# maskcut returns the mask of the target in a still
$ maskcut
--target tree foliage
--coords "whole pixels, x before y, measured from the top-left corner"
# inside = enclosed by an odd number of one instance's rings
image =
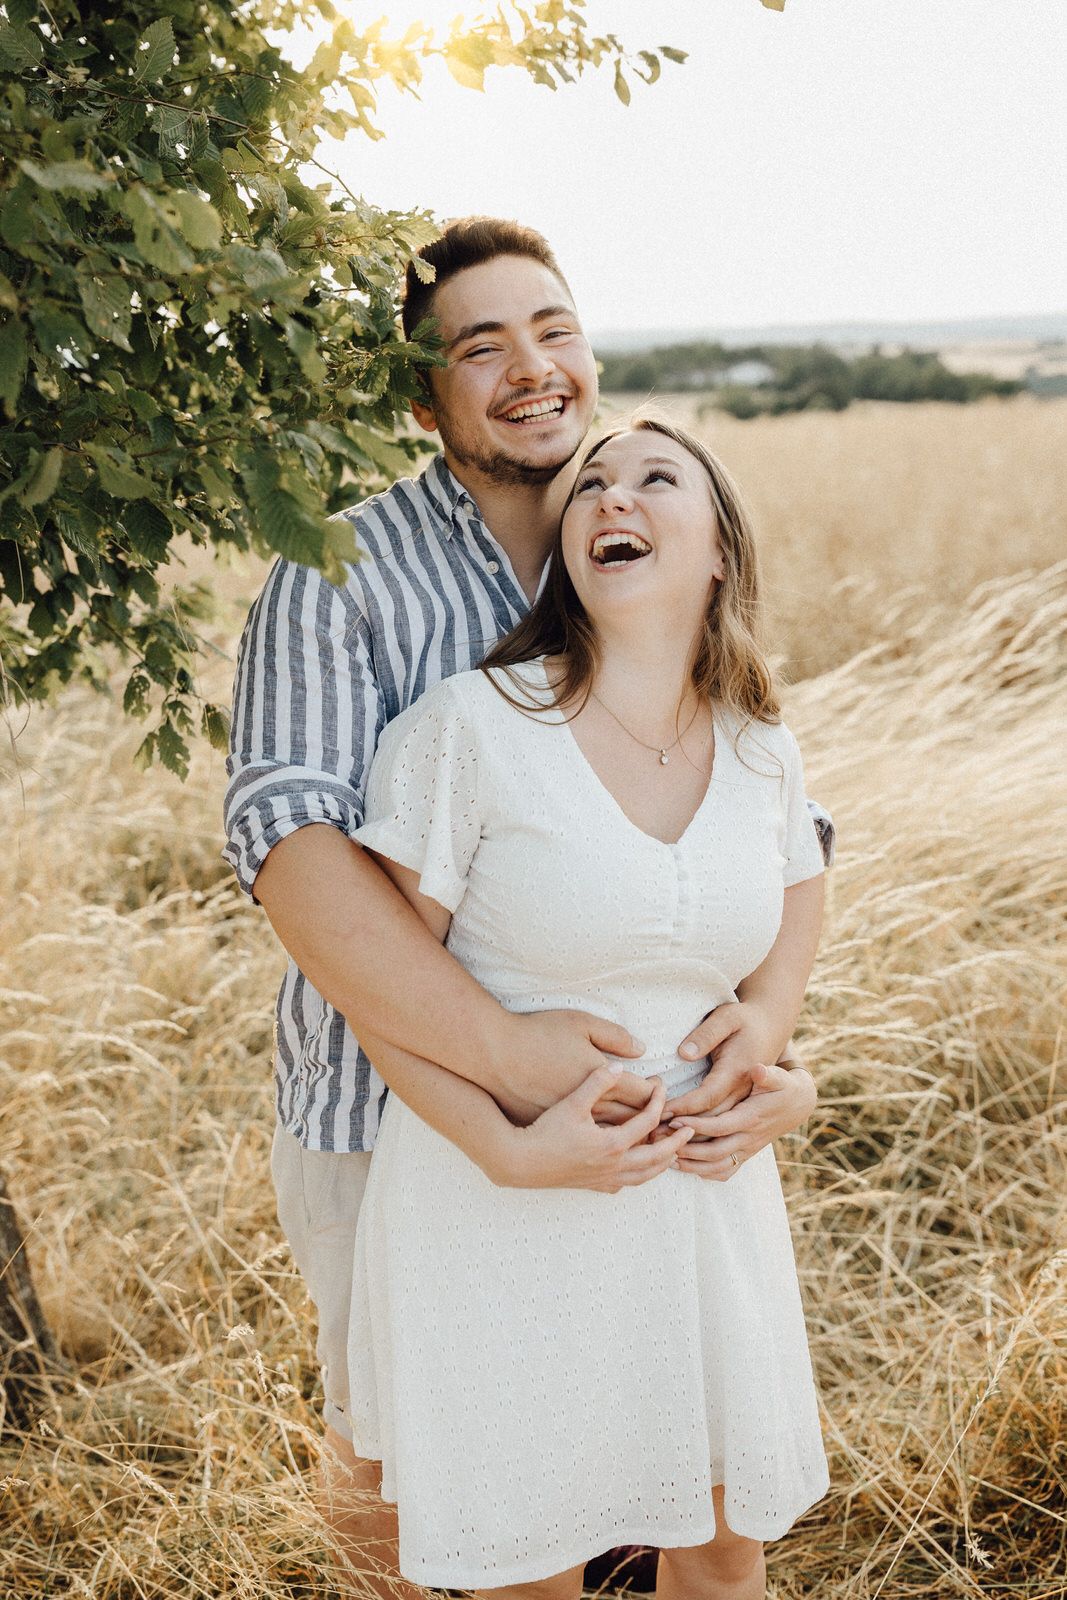
[[[510,5],[441,37],[419,23],[393,38],[384,20],[362,29],[325,0],[317,4],[329,32],[305,70],[295,70],[281,44],[303,20],[296,0],[50,0],[5,0],[0,38],[0,690],[6,702],[44,697],[76,675],[104,687],[116,649],[129,663],[125,708],[154,720],[138,755],[184,773],[193,731],[225,744],[225,712],[199,699],[193,670],[205,593],[158,581],[176,541],[278,552],[338,578],[353,552],[349,525],[330,513],[407,469],[416,446],[397,438],[397,423],[433,350],[427,327],[408,345],[397,337],[396,292],[408,260],[435,232],[430,214],[375,209],[317,167],[315,152],[322,135],[377,138],[376,91],[384,81],[415,92],[427,61],[441,57],[461,84],[479,90],[489,66],[515,66],[551,89],[604,65],[625,99],[632,75],[653,83],[673,49],[627,53],[616,36],[592,33],[579,0]]]

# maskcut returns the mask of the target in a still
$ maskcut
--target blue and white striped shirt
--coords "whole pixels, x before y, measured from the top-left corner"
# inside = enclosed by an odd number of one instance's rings
[[[437,455],[418,479],[405,479],[346,513],[355,526],[361,561],[349,567],[344,586],[333,587],[313,569],[282,560],[275,564],[248,618],[239,647],[225,806],[226,847],[223,852],[247,894],[272,846],[307,824],[327,823],[350,835],[362,825],[367,776],[382,728],[442,678],[477,667],[487,650],[528,611],[528,602],[505,551],[489,532],[469,495]],[[310,1150],[369,1151],[374,1143],[387,1089],[342,1016],[321,997],[290,960],[276,1003],[275,1064],[278,1120]],[[824,812],[811,806],[827,860],[832,852],[832,824]]]

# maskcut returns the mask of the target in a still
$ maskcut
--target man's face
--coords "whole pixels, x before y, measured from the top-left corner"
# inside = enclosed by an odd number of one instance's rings
[[[550,482],[576,453],[590,425],[598,396],[595,362],[567,290],[553,272],[530,257],[506,255],[459,272],[435,293],[433,306],[448,365],[431,371],[432,399],[412,406],[418,422],[429,431],[439,430],[447,458],[498,482],[532,484]]]

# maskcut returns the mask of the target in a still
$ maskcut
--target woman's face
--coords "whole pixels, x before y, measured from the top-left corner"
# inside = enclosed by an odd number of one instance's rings
[[[641,429],[614,436],[582,467],[562,522],[562,550],[567,571],[590,620],[603,625],[637,610],[660,617],[675,629],[690,619],[694,632],[705,612],[714,587],[725,573],[709,479],[703,465],[680,444],[656,431]]]

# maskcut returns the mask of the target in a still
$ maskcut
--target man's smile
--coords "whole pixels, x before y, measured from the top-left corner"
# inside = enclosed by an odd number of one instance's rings
[[[517,401],[497,414],[497,419],[514,426],[525,427],[554,421],[562,417],[572,397],[559,393],[552,394]]]

